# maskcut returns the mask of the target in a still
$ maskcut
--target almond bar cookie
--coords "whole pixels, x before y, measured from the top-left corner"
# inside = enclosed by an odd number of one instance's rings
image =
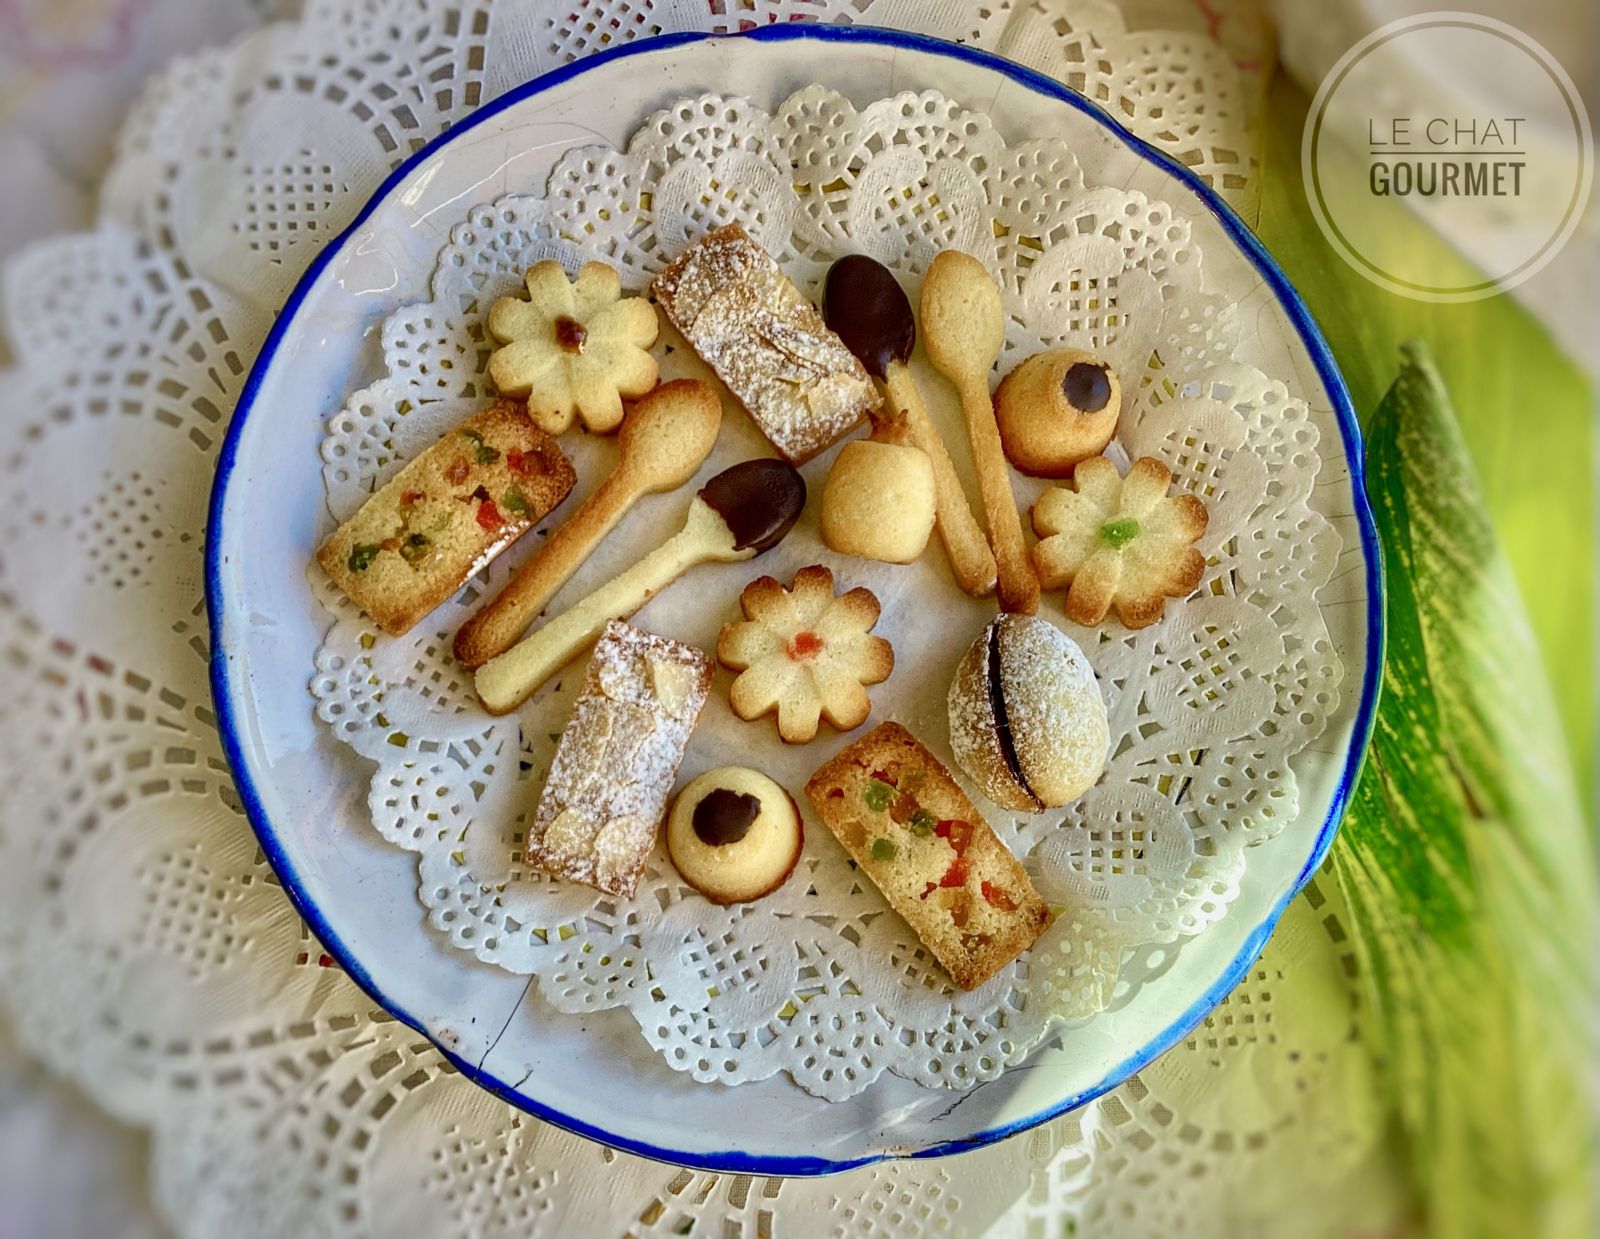
[[[737,223],[713,232],[674,260],[655,281],[654,292],[664,313],[740,402],[780,453],[797,466],[816,455],[881,407],[882,400],[864,368],[768,254]]]
[[[561,740],[528,833],[527,859],[550,873],[623,898],[632,898],[654,843],[691,734],[706,701],[713,676],[713,661],[696,648],[645,632],[620,621],[609,622],[595,648],[581,691]]]

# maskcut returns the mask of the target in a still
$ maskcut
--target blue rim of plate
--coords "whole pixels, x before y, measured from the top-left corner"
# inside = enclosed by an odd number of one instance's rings
[[[1351,397],[1319,328],[1291,283],[1247,225],[1188,168],[1132,134],[1095,104],[1052,78],[982,50],[918,34],[873,27],[788,23],[769,25],[738,34],[685,32],[626,43],[550,71],[480,107],[412,155],[389,175],[346,229],[318,253],[281,309],[246,380],[223,443],[209,507],[205,570],[211,685],[221,738],[250,824],[290,900],[329,954],[378,1006],[429,1040],[462,1075],[492,1094],[544,1121],[616,1149],[697,1170],[771,1176],[820,1176],[899,1158],[936,1158],[975,1149],[1031,1129],[1101,1096],[1178,1043],[1247,975],[1284,912],[1327,856],[1363,762],[1374,720],[1385,646],[1381,547],[1366,491],[1362,437]],[[242,433],[272,362],[304,299],[357,230],[425,160],[499,112],[615,61],[718,38],[773,42],[863,43],[927,53],[978,65],[1087,115],[1144,160],[1161,168],[1190,189],[1265,280],[1304,345],[1333,406],[1348,460],[1354,514],[1360,531],[1367,591],[1367,662],[1356,719],[1342,774],[1311,855],[1290,889],[1274,905],[1221,976],[1181,1016],[1091,1086],[1024,1118],[955,1140],[912,1150],[884,1150],[848,1160],[751,1154],[737,1150],[693,1153],[629,1139],[549,1107],[438,1044],[420,1020],[386,996],[308,896],[260,800],[233,716],[229,662],[222,643],[222,515]]]

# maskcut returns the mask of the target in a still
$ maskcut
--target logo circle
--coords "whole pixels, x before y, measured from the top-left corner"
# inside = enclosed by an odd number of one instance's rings
[[[1494,296],[1532,277],[1558,254],[1581,221],[1594,176],[1590,122],[1574,82],[1542,45],[1503,22],[1469,13],[1445,11],[1416,15],[1383,25],[1350,48],[1328,72],[1313,100],[1302,140],[1302,170],[1312,214],[1328,242],[1347,263],[1375,284],[1400,295],[1431,302],[1468,302]],[[1396,197],[1474,257],[1454,271],[1442,271],[1437,249],[1409,245],[1391,222]],[[1488,77],[1496,88],[1492,99],[1475,90]]]

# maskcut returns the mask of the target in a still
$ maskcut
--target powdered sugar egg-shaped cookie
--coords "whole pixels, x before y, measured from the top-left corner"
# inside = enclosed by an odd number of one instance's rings
[[[1070,803],[1094,785],[1105,768],[1110,746],[1108,712],[1094,670],[1077,644],[1047,621],[1027,615],[1005,613],[988,626],[959,664],[948,698],[951,745],[959,765],[997,805],[1032,813]]]

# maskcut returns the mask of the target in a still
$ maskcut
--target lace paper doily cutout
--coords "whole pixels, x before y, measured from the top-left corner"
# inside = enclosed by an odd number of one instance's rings
[[[739,98],[688,98],[646,120],[624,152],[586,147],[563,156],[541,197],[515,195],[472,210],[440,257],[429,302],[393,314],[381,332],[388,375],[331,419],[323,450],[330,507],[338,520],[487,393],[484,311],[498,296],[516,294],[524,267],[542,258],[608,261],[640,292],[675,252],[709,229],[737,219],[813,295],[834,256],[865,250],[913,287],[936,252],[953,246],[978,255],[1001,282],[1009,323],[1002,370],[1043,346],[1072,345],[1105,355],[1137,383],[1119,438],[1124,455],[1156,454],[1209,506],[1208,572],[1199,592],[1146,631],[1076,631],[1108,692],[1116,751],[1102,783],[1066,812],[1010,821],[1004,833],[1062,916],[1023,960],[974,994],[957,994],[875,890],[853,880],[845,853],[817,829],[799,877],[755,907],[717,909],[688,893],[660,855],[631,903],[546,878],[520,859],[521,827],[569,710],[577,673],[506,721],[487,717],[450,652],[451,634],[508,570],[499,564],[404,640],[383,639],[347,601],[321,593],[339,619],[318,655],[317,713],[355,751],[378,764],[368,805],[384,838],[419,853],[419,894],[435,927],[481,959],[537,978],[543,996],[567,1013],[625,1006],[669,1065],[724,1084],[787,1073],[818,1096],[849,1098],[887,1069],[929,1086],[965,1088],[995,1077],[1063,1024],[1106,1007],[1128,952],[1196,933],[1223,915],[1244,874],[1246,847],[1273,836],[1298,810],[1290,757],[1317,736],[1335,705],[1341,669],[1313,597],[1338,559],[1339,537],[1307,503],[1320,461],[1307,407],[1282,384],[1228,358],[1237,334],[1226,294],[1206,288],[1187,219],[1139,192],[1092,185],[1061,141],[1006,145],[986,118],[934,93],[900,95],[858,111],[838,93],[812,86],[768,113]],[[939,582],[847,560],[844,577],[901,602],[884,610],[901,665],[933,670],[874,690],[875,718],[896,717],[942,746],[943,658],[928,630],[949,625]],[[663,595],[648,613],[658,631],[707,646],[737,586],[711,587]],[[753,735],[711,710],[691,746],[691,762],[748,747]],[[805,525],[772,558],[739,579],[829,556]],[[707,469],[761,452],[740,417]],[[608,445],[567,436],[582,478],[603,473]],[[761,756],[796,788],[826,754]],[[699,365],[670,342],[660,347],[667,377]],[[907,618],[930,595],[942,598],[939,619]],[[636,530],[619,563],[649,546]]]
[[[1112,0],[993,0],[977,6],[966,0],[566,0],[529,19],[524,34],[546,65],[561,64],[629,40],[682,31],[738,32],[769,24],[810,21],[903,29],[980,47],[1060,81],[1104,108],[1121,123],[1190,168],[1248,217],[1253,211],[1255,188],[1253,144],[1249,139],[1248,98],[1239,67],[1219,43],[1205,33],[1174,30],[1128,30],[1121,7]],[[1223,16],[1201,4],[1193,15],[1215,29]],[[495,94],[517,83],[509,79],[495,81]]]

